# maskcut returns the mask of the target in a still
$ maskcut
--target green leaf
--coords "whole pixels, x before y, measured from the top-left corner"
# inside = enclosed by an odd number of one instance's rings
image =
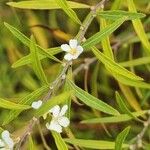
[[[136,118],[128,108],[125,103],[123,99],[121,97],[118,92],[114,93],[116,94],[116,100],[118,104],[118,106],[119,106],[121,111],[126,114],[127,114],[135,119],[135,120],[140,121],[140,119]]]
[[[143,80],[141,77],[137,76],[131,72],[124,68],[108,57],[99,51],[96,47],[92,47],[92,50],[95,55],[107,68],[112,69],[110,70],[116,73],[129,78],[133,80]]]
[[[91,107],[100,111],[104,112],[108,114],[115,115],[119,115],[119,112],[115,109],[101,100],[100,100],[88,93],[77,86],[71,81],[68,79],[67,81],[72,90],[75,92],[75,96],[81,100],[82,102]]]
[[[41,10],[46,9],[60,9],[62,8],[58,5],[57,4],[55,1],[56,0],[35,0],[33,1],[28,1],[12,2],[11,2],[6,3],[10,6],[18,8],[27,9],[43,9]],[[79,3],[77,2],[67,1],[68,6],[71,8],[89,8],[91,7],[85,4]]]
[[[105,38],[101,40],[103,50],[105,55],[109,57],[113,60],[114,60],[113,52],[110,44],[109,37],[110,36],[106,36]],[[101,18],[100,19],[100,26],[101,30],[102,30],[107,27],[107,24],[105,19]]]
[[[65,142],[75,145],[86,148],[95,149],[103,149],[101,150],[108,149],[114,149],[115,147],[115,142],[106,141],[98,140],[92,140],[78,139],[65,139],[64,138]],[[125,148],[129,147],[129,145],[127,144],[123,144],[124,149]]]
[[[122,18],[121,18],[115,21],[115,22],[110,25],[109,25],[104,29],[99,32],[98,32],[89,38],[84,42],[82,46],[85,48],[83,49],[88,49],[93,46],[99,43],[101,40],[115,31],[127,18],[128,17],[124,17]]]
[[[24,110],[32,108],[30,107],[32,106],[25,105],[17,104],[13,102],[8,101],[1,98],[0,99],[0,107],[8,109],[20,110]]]
[[[18,30],[14,27],[5,22],[4,24],[11,32],[17,39],[18,37],[18,41],[19,39],[22,43],[28,47],[30,47],[30,42],[32,41],[28,38]],[[37,47],[38,52],[47,57],[58,62],[62,62],[61,61],[49,53],[45,51],[45,50],[38,45],[36,45]]]
[[[130,128],[131,127],[128,127],[126,128],[120,133],[118,135],[115,142],[115,150],[121,150],[123,148],[123,144],[125,140],[125,139],[127,136],[129,132]]]
[[[29,137],[29,142],[28,149],[31,150],[35,150],[35,146],[31,135]]]
[[[91,92],[93,96],[98,97],[98,85],[97,80],[98,82],[99,68],[99,62],[97,62],[97,63],[92,74],[91,83]]]
[[[140,18],[145,17],[145,14],[141,13],[130,12],[126,11],[118,10],[115,10],[111,11],[101,11],[98,13],[97,14],[102,17],[106,19],[114,20],[118,20],[116,19],[124,17],[126,16],[128,20],[132,20]]]
[[[32,102],[35,101],[49,89],[49,87],[50,86],[47,85],[43,86],[40,88],[36,90],[31,93],[20,99],[19,104],[27,105],[31,105]],[[22,111],[20,110],[12,110],[8,113],[8,117],[4,119],[6,120],[3,121],[3,125],[9,124],[8,123],[16,118]]]
[[[144,30],[144,28],[140,19],[134,19],[136,20],[132,20],[133,25],[136,32],[142,43],[148,51],[150,54],[150,43],[146,34]],[[136,12],[134,13],[138,12],[136,10],[135,4],[134,6],[134,1],[132,0],[127,0],[128,6],[129,11],[132,12]]]
[[[63,10],[73,21],[79,24],[81,24],[81,22],[74,11],[71,9],[69,5],[68,5],[66,0],[55,0],[56,2]]]
[[[37,76],[44,84],[48,84],[46,77],[44,72],[40,61],[37,53],[37,49],[35,44],[35,40],[33,36],[31,36],[31,40],[30,47],[31,54],[30,58],[31,56],[31,60],[33,68],[33,69]]]
[[[60,134],[54,131],[50,131],[52,132],[52,135],[54,139],[58,150],[68,150],[66,143],[65,143]]]
[[[121,97],[117,91],[115,94],[116,95],[116,99],[117,103],[120,108],[120,110],[124,113],[129,114],[127,115],[131,115],[131,117],[134,117],[130,111]]]
[[[113,72],[112,71],[112,76],[113,74],[114,78],[117,78],[115,79],[119,81],[119,82],[124,84],[127,85],[135,87],[143,88],[148,89],[150,89],[150,84],[140,81],[136,81],[129,78],[123,75]],[[109,69],[110,71],[112,70],[110,69]]]
[[[31,54],[28,55],[21,58],[12,65],[13,68],[15,68],[25,65],[31,64]],[[49,55],[54,55],[59,53],[63,51],[59,48],[61,47],[56,47],[52,48],[46,49],[47,53],[51,54]],[[42,54],[38,53],[39,60],[41,60],[47,57],[48,56],[46,56]]]
[[[38,117],[42,116],[46,113],[53,107],[58,104],[60,104],[66,101],[66,99],[67,99],[71,96],[72,92],[73,91],[68,91],[66,92],[65,92],[57,96],[50,98],[50,100],[49,100],[42,105],[35,113],[35,116]]]
[[[119,64],[124,67],[131,67],[140,65],[149,64],[150,62],[150,57],[141,57],[143,58],[139,58],[127,61],[123,62],[120,62]]]
[[[114,123],[125,122],[133,119],[134,118],[130,116],[132,115],[124,114],[119,114],[121,115],[110,117],[96,118],[94,118],[90,119],[81,121],[81,123],[93,124],[104,123]],[[132,114],[134,117],[138,117],[143,115],[147,113],[149,111],[146,110],[142,111],[132,112]]]

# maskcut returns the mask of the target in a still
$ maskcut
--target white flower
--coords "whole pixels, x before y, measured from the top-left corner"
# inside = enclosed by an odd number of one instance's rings
[[[57,105],[55,106],[51,109],[50,108],[49,112],[52,113],[52,118],[51,122],[46,124],[47,129],[57,131],[55,132],[61,133],[62,131],[62,127],[66,127],[68,126],[70,122],[68,118],[64,116],[68,108],[68,106],[66,105],[63,106],[61,110],[60,107]]]
[[[32,103],[31,107],[35,109],[39,109],[41,107],[42,103],[42,101],[40,100],[37,101]]]
[[[10,138],[10,134],[9,131],[5,130],[4,130],[1,135],[0,144],[0,150],[13,150],[14,144],[14,143],[11,137]]]
[[[83,50],[82,46],[78,45],[78,41],[76,39],[73,39],[69,40],[69,45],[67,44],[63,44],[61,45],[61,49],[66,52],[68,53],[64,56],[65,61],[66,60],[69,61],[73,59],[77,59],[79,55],[83,52]]]

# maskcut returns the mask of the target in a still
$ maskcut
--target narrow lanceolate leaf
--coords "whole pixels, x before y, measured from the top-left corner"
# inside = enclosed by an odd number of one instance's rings
[[[142,13],[138,13],[125,11],[119,10],[115,10],[113,11],[101,11],[97,14],[100,16],[106,19],[114,20],[118,20],[116,19],[124,17],[126,16],[128,20],[131,20],[138,19],[146,16]]]
[[[17,104],[13,102],[8,101],[1,98],[0,99],[0,107],[2,108],[9,109],[20,110],[24,110],[32,108],[30,107],[32,106],[25,105]]]
[[[124,84],[125,85],[136,87],[148,89],[150,89],[150,84],[145,82],[133,80],[132,79],[120,74],[113,72],[112,73],[112,74],[117,81],[119,81],[119,82]],[[111,69],[110,70],[111,72]]]
[[[31,93],[20,99],[19,104],[27,105],[31,105],[32,102],[40,98],[40,96],[46,92],[49,88],[49,87],[47,84],[46,86],[42,86],[42,87],[36,90]],[[5,119],[3,123],[3,125],[9,124],[8,123],[16,118],[22,111],[23,110],[12,110],[8,113],[8,117],[6,118]]]
[[[22,43],[28,47],[30,47],[30,42],[32,41],[28,38],[18,30],[14,27],[5,22],[4,24],[11,32],[17,39],[18,37],[18,41],[19,39]],[[45,51],[46,50],[42,48],[38,45],[36,45],[38,50],[38,52],[47,57],[58,62],[62,62],[61,61],[49,53]]]
[[[73,91],[69,91],[65,92],[57,96],[53,97],[42,105],[35,113],[35,116],[38,117],[42,116],[46,113],[54,106],[58,104],[64,103],[66,100],[67,99],[71,96],[72,92]]]
[[[110,70],[116,73],[124,76],[129,78],[133,80],[138,80],[136,81],[141,80],[143,80],[141,77],[137,76],[131,72],[124,68],[108,57],[101,52],[95,47],[92,47],[92,50],[96,57],[105,65],[107,66],[105,67],[112,69]]]
[[[38,78],[45,84],[47,84],[48,83],[44,72],[40,61],[38,55],[37,49],[35,44],[35,40],[33,36],[31,36],[31,40],[30,47],[31,56],[30,56],[33,68],[34,71]]]
[[[28,55],[23,57],[18,60],[14,63],[13,63],[12,67],[14,68],[21,67],[21,66],[31,64],[31,54]],[[49,55],[54,55],[59,53],[63,51],[59,48],[61,47],[56,47],[52,48],[46,49],[47,53],[51,54]],[[38,53],[39,60],[41,60],[47,57],[48,56]]]
[[[34,144],[31,134],[29,137],[29,141],[28,150],[36,150]]]
[[[7,3],[8,5],[16,8],[27,9],[43,9],[41,10],[45,9],[43,10],[48,9],[60,9],[62,8],[58,5],[57,4],[55,0],[36,0],[32,1],[27,1],[13,2],[9,2]],[[67,1],[67,3],[70,8],[74,8],[78,9],[82,8],[86,9],[84,8],[90,8],[90,6],[85,4],[80,3],[71,1]]]
[[[132,20],[133,25],[136,32],[141,41],[144,46],[148,51],[150,54],[150,43],[146,34],[144,30],[144,28],[140,19],[134,19],[136,20]],[[136,10],[135,4],[134,6],[134,1],[132,0],[127,0],[128,6],[129,11],[132,12],[136,12],[134,13],[138,12]]]
[[[100,149],[98,150],[103,149],[101,150],[108,149],[114,149],[115,147],[115,142],[106,141],[98,140],[93,140],[79,139],[64,139],[65,141],[66,142],[70,144],[76,145],[81,147],[93,149]],[[123,144],[123,148],[126,148],[130,146],[127,144]]]
[[[118,135],[115,142],[115,150],[121,150],[123,148],[123,144],[129,132],[130,128],[131,127],[128,127],[126,128],[120,133]]]
[[[79,24],[81,24],[81,22],[74,11],[73,11],[69,5],[68,5],[66,0],[56,0],[56,2],[64,11],[73,21]]]
[[[89,106],[100,111],[104,112],[108,114],[115,115],[119,115],[119,112],[115,109],[106,103],[100,100],[88,93],[77,86],[71,81],[69,79],[67,80],[68,84],[73,91],[75,91],[75,96],[79,99],[84,103]]]
[[[132,117],[135,118],[135,117],[131,112],[126,105],[124,101],[121,97],[118,92],[114,93],[116,94],[116,99],[117,103],[120,108],[120,109],[123,113],[127,114]]]
[[[85,120],[84,119],[81,123],[93,124],[102,123],[114,123],[125,122],[133,119],[134,118],[130,116],[132,115],[124,114],[119,114],[121,115],[110,117],[96,118]],[[145,110],[145,111],[132,112],[132,114],[134,117],[138,117],[143,115],[147,113],[148,111]]]
[[[101,40],[101,42],[104,54],[113,60],[114,60],[113,52],[110,44],[109,37],[110,36],[106,36],[105,38]],[[107,27],[107,24],[105,19],[101,18],[100,19],[100,29],[102,30]]]
[[[68,150],[66,143],[65,143],[60,134],[54,131],[52,131],[52,135],[55,141],[55,143],[57,147],[58,150]]]
[[[99,43],[101,40],[115,31],[127,18],[128,17],[123,17],[117,20],[113,23],[110,25],[109,25],[104,29],[99,32],[98,32],[85,41],[82,46],[83,46],[85,50],[87,47],[87,49]]]
[[[141,57],[143,58],[139,58],[127,61],[123,62],[120,62],[119,64],[124,67],[132,67],[140,65],[149,64],[150,62],[150,57]]]

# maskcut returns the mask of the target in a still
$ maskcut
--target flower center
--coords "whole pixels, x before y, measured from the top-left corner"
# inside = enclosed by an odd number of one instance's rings
[[[73,55],[75,55],[77,52],[77,50],[75,49],[70,49],[69,53]]]

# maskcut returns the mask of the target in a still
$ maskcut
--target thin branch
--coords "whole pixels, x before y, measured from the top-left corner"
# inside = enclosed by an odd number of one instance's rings
[[[143,126],[144,124],[143,130],[142,128],[141,132],[132,140],[136,142],[135,143],[130,145],[130,150],[136,150],[144,147],[143,146],[142,140],[144,136],[150,125],[150,111],[148,111],[148,114],[149,116],[147,121],[144,121]]]
[[[37,124],[40,135],[44,146],[46,150],[51,150],[51,149],[47,144],[42,131],[40,123],[38,124]]]

